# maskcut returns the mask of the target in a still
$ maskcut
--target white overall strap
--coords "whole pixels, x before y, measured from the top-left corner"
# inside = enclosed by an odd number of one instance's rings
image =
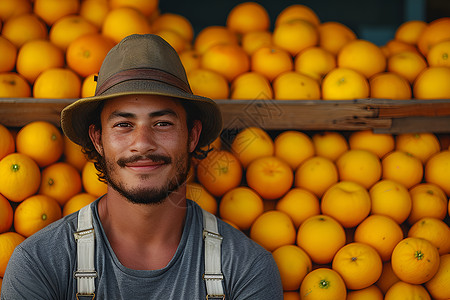
[[[212,214],[202,209],[203,213],[203,234],[205,249],[205,272],[203,276],[206,286],[207,294],[205,299],[225,299],[224,289],[222,283],[224,277],[221,270],[221,250],[222,236],[219,234],[216,217]]]
[[[87,297],[91,297],[93,300],[95,296],[95,279],[97,276],[94,263],[95,241],[95,237],[92,218],[92,209],[91,204],[81,208],[78,214],[78,225],[77,232],[74,233],[75,239],[77,243],[77,269],[73,276],[77,279],[77,292],[76,296],[78,300],[80,296]]]

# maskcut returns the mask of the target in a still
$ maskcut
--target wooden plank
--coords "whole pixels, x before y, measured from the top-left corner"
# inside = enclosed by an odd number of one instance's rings
[[[444,116],[426,117],[421,116],[417,117],[393,118],[392,121],[392,126],[389,128],[375,128],[373,132],[382,133],[392,133],[396,134],[405,133],[421,133],[425,132],[442,133],[450,133],[450,116]]]
[[[443,99],[439,100],[396,100],[384,101],[380,100],[374,103],[374,108],[378,109],[379,112],[378,117],[384,118],[385,117],[390,117],[399,118],[415,116],[450,116],[450,101]]]

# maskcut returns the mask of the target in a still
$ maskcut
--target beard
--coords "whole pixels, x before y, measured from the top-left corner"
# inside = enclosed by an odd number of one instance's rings
[[[107,183],[129,201],[134,204],[161,204],[166,199],[182,185],[186,182],[190,167],[190,161],[188,151],[186,153],[178,156],[173,163],[171,158],[167,156],[153,154],[134,156],[124,159],[120,159],[116,162],[106,160],[102,155],[100,163],[102,166]],[[145,186],[132,188],[128,188],[114,176],[115,172],[114,171],[117,167],[124,168],[126,163],[131,163],[141,159],[149,159],[155,161],[161,161],[167,165],[174,164],[176,171],[175,176],[167,179],[166,183],[165,183],[159,187],[147,187]],[[140,179],[146,179],[150,177],[150,175],[141,175]]]

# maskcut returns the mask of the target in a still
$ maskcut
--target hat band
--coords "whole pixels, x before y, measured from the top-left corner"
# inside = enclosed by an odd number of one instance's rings
[[[112,76],[102,83],[102,85],[98,87],[96,91],[95,96],[101,95],[110,88],[120,83],[131,80],[147,80],[158,81],[173,86],[186,92],[192,94],[192,92],[188,84],[182,80],[175,76],[169,73],[159,69],[147,68],[143,68],[139,69],[135,69],[125,70],[117,73]]]

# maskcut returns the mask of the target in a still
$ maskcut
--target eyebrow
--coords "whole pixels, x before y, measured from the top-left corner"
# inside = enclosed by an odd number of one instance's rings
[[[134,119],[136,118],[136,114],[128,112],[120,111],[115,111],[111,113],[111,114],[108,118],[108,120],[112,120],[112,119],[120,117],[123,118]],[[171,109],[162,109],[164,110],[160,110],[149,113],[148,116],[151,118],[157,117],[170,115],[171,116],[175,116],[176,118],[177,114]]]

